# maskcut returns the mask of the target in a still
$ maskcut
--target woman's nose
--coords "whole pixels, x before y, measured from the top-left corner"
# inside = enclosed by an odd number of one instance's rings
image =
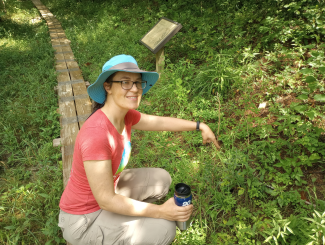
[[[139,90],[136,85],[136,83],[133,83],[133,84],[130,90],[136,92]]]

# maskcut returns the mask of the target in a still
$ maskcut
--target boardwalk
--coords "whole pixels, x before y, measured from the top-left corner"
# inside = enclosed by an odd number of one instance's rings
[[[60,135],[62,148],[63,178],[64,186],[66,186],[69,176],[71,168],[74,145],[77,134],[82,125],[91,112],[91,103],[87,93],[86,86],[77,62],[75,61],[73,53],[70,46],[70,41],[67,39],[60,23],[47,8],[47,7],[37,0],[32,0],[32,1],[39,11],[47,23],[49,30],[49,34],[51,38],[52,46],[55,50],[55,55],[58,86],[57,85],[58,95],[59,112],[61,115],[60,119],[61,131]]]

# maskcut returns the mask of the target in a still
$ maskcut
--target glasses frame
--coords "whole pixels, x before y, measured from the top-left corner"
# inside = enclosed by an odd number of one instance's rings
[[[137,89],[142,90],[145,88],[146,88],[147,84],[147,81],[142,80],[141,82],[137,81],[136,82],[132,82],[132,84],[131,88],[128,89],[124,88],[122,84],[124,84],[122,83],[126,81],[111,81],[114,83],[120,83],[122,88],[122,89],[127,90],[131,90],[133,87],[135,83],[137,88]],[[142,87],[140,88],[137,86],[139,83],[140,87],[143,82],[145,82],[145,85],[143,89]]]

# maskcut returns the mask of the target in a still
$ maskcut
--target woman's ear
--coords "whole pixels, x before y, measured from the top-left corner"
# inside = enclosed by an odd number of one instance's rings
[[[103,87],[104,85],[104,88],[107,93],[107,94],[111,94],[111,84],[107,82],[104,82]]]

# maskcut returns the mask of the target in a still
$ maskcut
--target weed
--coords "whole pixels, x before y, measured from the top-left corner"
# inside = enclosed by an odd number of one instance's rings
[[[174,244],[257,244],[268,243],[315,244],[323,239],[322,215],[301,199],[302,190],[309,193],[308,200],[319,209],[323,208],[322,181],[318,188],[305,172],[321,171],[325,153],[324,143],[324,25],[323,20],[324,2],[314,0],[290,1],[193,1],[117,1],[43,0],[46,5],[62,24],[86,80],[95,82],[103,63],[113,56],[122,53],[134,55],[143,69],[154,70],[154,56],[137,41],[164,15],[182,24],[183,28],[165,45],[166,66],[159,82],[144,97],[139,110],[144,113],[205,121],[218,136],[223,148],[218,152],[213,146],[202,146],[200,135],[193,132],[134,132],[133,156],[130,160],[130,167],[162,167],[172,175],[173,183],[182,182],[189,183],[193,190],[195,208],[192,226],[185,232],[177,232]],[[55,84],[55,75],[53,67],[53,51],[49,44],[49,37],[44,22],[32,23],[30,19],[37,17],[37,12],[30,2],[6,0],[5,12],[0,4],[0,52],[1,110],[0,155],[1,159],[0,244],[39,244],[64,243],[60,231],[56,224],[62,187],[59,150],[51,147],[51,141],[59,135],[59,128],[55,94],[49,93]],[[324,173],[320,172],[316,182],[324,180]],[[266,108],[258,107],[264,101]],[[173,196],[171,190],[166,198]]]

